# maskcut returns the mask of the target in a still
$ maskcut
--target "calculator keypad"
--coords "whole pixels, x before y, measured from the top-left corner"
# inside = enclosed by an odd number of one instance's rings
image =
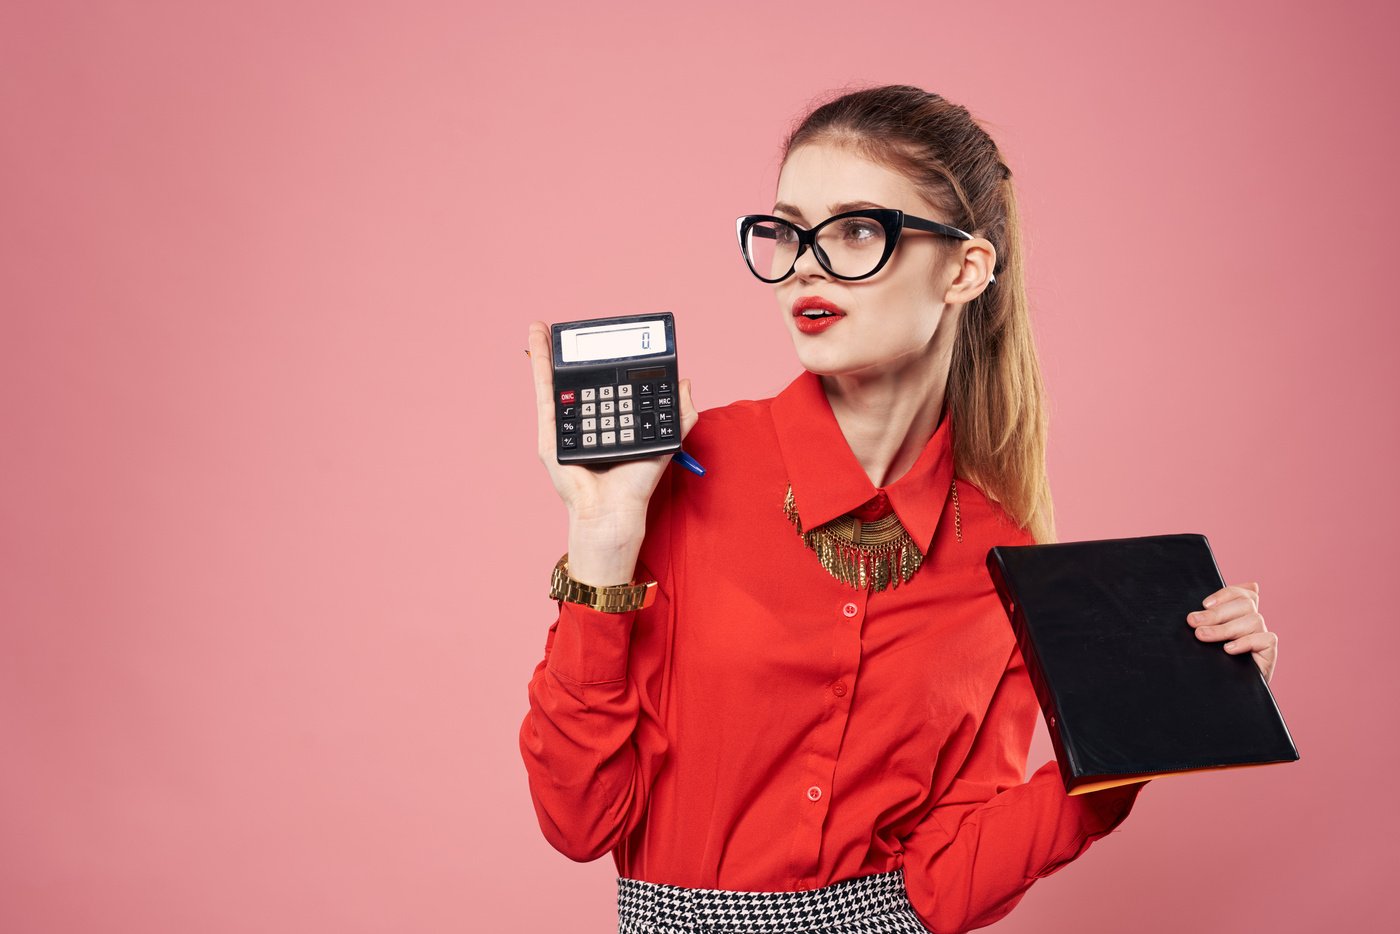
[[[677,437],[676,401],[673,383],[664,380],[636,382],[560,391],[557,408],[561,450],[615,448]]]

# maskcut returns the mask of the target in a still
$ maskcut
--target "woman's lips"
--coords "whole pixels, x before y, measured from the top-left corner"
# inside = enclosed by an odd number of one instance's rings
[[[823,310],[838,314],[844,314],[843,310],[831,302],[819,296],[801,296],[792,306],[793,314],[798,315],[805,311],[813,309]]]
[[[799,314],[795,317],[797,329],[804,334],[818,334],[828,329],[845,316],[834,314],[824,317],[808,318]]]
[[[810,295],[800,297],[793,305],[793,314],[796,319],[798,329],[803,333],[814,334],[824,331],[846,315],[839,307],[819,296]]]

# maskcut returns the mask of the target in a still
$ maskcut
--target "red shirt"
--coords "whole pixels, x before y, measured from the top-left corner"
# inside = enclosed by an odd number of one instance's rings
[[[612,852],[619,876],[680,886],[753,891],[802,890],[903,866],[911,903],[928,928],[939,933],[986,926],[1009,912],[1034,882],[1076,858],[1125,818],[1144,782],[1077,796],[1067,796],[1053,759],[1025,780],[1026,759],[1039,708],[1018,648],[984,564],[989,547],[1033,540],[968,480],[957,480],[962,541],[955,530],[951,417],[946,414],[909,472],[877,491],[847,444],[817,376],[806,370],[776,397],[703,411],[684,446],[708,471],[702,478],[670,464],[651,500],[636,579],[660,582],[653,607],[614,615],[562,601],[528,688],[529,709],[520,732],[520,745],[541,830],[555,849],[580,862]],[[910,581],[877,592],[859,591],[828,575],[782,511],[788,483],[805,530],[864,506],[869,517],[892,508],[926,557]]]

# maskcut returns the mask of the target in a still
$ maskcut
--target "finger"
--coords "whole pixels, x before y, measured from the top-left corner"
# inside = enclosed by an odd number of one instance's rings
[[[1267,632],[1262,615],[1255,613],[1250,614],[1215,625],[1198,626],[1195,630],[1196,637],[1202,641],[1223,641],[1240,637],[1253,632]]]
[[[1266,683],[1270,682],[1277,670],[1278,656],[1278,637],[1273,633],[1256,633],[1237,641],[1236,645],[1227,644],[1226,651],[1232,654],[1238,654],[1248,651],[1256,663]]]
[[[542,321],[534,321],[529,325],[528,342],[537,406],[538,430],[538,446],[541,458],[553,458],[555,454],[555,404],[552,374],[552,363],[548,325]]]
[[[1203,606],[1211,607],[1225,600],[1237,597],[1246,597],[1252,601],[1253,606],[1257,609],[1258,603],[1259,586],[1257,581],[1245,584],[1228,586],[1209,595],[1202,602]]]
[[[1278,648],[1278,633],[1269,633],[1257,632],[1255,633],[1245,633],[1237,639],[1233,639],[1224,645],[1225,651],[1232,655],[1238,655],[1242,653],[1271,653]]]
[[[680,380],[681,432],[682,441],[698,420],[698,413],[693,403],[691,395],[691,382],[688,378]]]
[[[1239,617],[1258,612],[1257,607],[1248,596],[1239,596],[1222,603],[1218,603],[1210,609],[1195,611],[1187,615],[1187,622],[1194,627],[1217,625]]]

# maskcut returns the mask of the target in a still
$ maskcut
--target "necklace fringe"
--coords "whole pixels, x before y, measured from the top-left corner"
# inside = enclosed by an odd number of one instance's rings
[[[922,564],[924,556],[894,513],[865,524],[848,513],[804,533],[790,482],[783,501],[783,511],[807,547],[815,552],[823,568],[836,579],[857,589],[872,589],[877,592],[910,580]],[[950,488],[955,510],[955,529],[958,542],[963,541],[955,478]]]
[[[823,568],[836,579],[854,588],[881,591],[909,581],[922,564],[923,555],[895,514],[865,524],[851,515],[845,515],[804,533],[790,483],[783,500],[784,513],[808,548],[815,552]]]

